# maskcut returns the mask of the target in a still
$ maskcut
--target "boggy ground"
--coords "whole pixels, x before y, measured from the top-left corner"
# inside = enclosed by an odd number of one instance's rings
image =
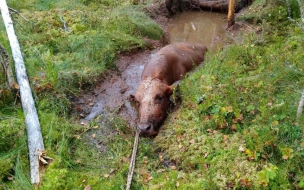
[[[83,90],[82,93],[77,100],[73,102],[75,108],[81,119],[80,123],[84,124],[101,115],[107,115],[110,113],[115,113],[119,115],[126,120],[133,126],[136,124],[137,115],[135,109],[133,108],[129,99],[130,94],[135,93],[140,83],[141,74],[145,64],[149,61],[151,56],[161,48],[163,44],[155,42],[155,48],[151,50],[147,49],[142,51],[126,53],[119,55],[116,65],[117,65],[117,70],[112,70],[103,75],[102,79],[94,86],[89,89]]]
[[[120,116],[129,123],[132,127],[136,126],[137,118],[137,113],[129,98],[130,94],[135,93],[140,83],[141,74],[145,65],[155,53],[169,42],[170,35],[168,31],[168,26],[171,20],[171,19],[166,9],[160,5],[151,5],[147,10],[152,18],[160,25],[164,32],[164,37],[160,40],[145,39],[147,45],[145,49],[136,49],[129,52],[121,53],[118,57],[116,62],[117,70],[110,70],[101,76],[101,78],[95,85],[83,90],[77,98],[72,102],[74,110],[78,117],[82,125],[86,125],[95,118],[99,116],[99,122],[104,124],[104,119],[112,114],[116,114]],[[211,42],[210,46],[216,46],[217,43],[222,45],[227,44],[228,40],[231,43],[240,31],[253,30],[250,26],[242,23],[237,23],[235,26],[229,29],[229,39],[225,41],[224,39]]]

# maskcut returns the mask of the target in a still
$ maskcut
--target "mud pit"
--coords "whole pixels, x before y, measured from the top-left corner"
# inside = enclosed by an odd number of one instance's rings
[[[105,117],[110,116],[112,113],[117,114],[127,121],[133,127],[135,127],[137,122],[137,113],[129,100],[130,94],[135,93],[140,83],[141,74],[143,70],[144,66],[157,51],[166,44],[156,41],[148,40],[149,46],[156,48],[152,50],[147,49],[144,51],[120,55],[117,62],[118,71],[109,71],[97,85],[91,89],[87,89],[77,100],[73,102],[75,109],[81,118],[81,123],[85,125],[94,118],[99,117],[99,121],[101,124],[105,124]],[[224,23],[225,19],[223,14],[216,13],[192,12],[177,14],[171,19],[163,18],[161,19],[163,28],[165,32],[171,34],[170,43],[185,41],[202,43],[214,51],[217,45],[223,46],[225,36]]]
[[[144,64],[148,62],[153,53],[157,52],[160,48],[160,46],[152,51],[148,50],[141,52],[123,55],[120,56],[117,62],[118,71],[109,71],[104,78],[104,80],[97,84],[93,89],[89,90],[89,93],[81,95],[81,96],[77,102],[75,102],[80,110],[81,119],[82,124],[86,123],[100,115],[107,115],[114,112],[129,122],[131,126],[135,125],[137,117],[136,111],[129,100],[129,96],[136,91],[140,83],[140,77],[144,67]]]

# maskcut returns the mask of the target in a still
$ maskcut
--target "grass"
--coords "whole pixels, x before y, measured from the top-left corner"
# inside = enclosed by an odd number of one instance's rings
[[[246,21],[262,29],[257,33],[253,32],[242,35],[240,40],[214,55],[209,55],[204,67],[189,75],[181,84],[182,105],[179,110],[170,114],[159,135],[154,139],[140,139],[132,189],[299,189],[304,187],[303,157],[304,153],[303,130],[303,117],[296,121],[297,106],[303,89],[304,37],[303,31],[287,17],[300,21],[294,1],[289,12],[284,1],[256,1],[238,20]],[[94,189],[124,189],[125,187],[134,134],[127,122],[113,114],[107,116],[103,115],[87,125],[79,125],[70,113],[71,107],[69,96],[77,95],[78,89],[94,83],[105,70],[115,68],[115,58],[117,53],[145,46],[143,39],[146,35],[154,39],[160,38],[162,33],[158,26],[141,11],[141,6],[135,7],[128,1],[89,0],[69,1],[21,1],[10,0],[8,5],[18,10],[30,21],[28,22],[16,15],[14,21],[37,106],[45,145],[48,155],[56,160],[46,170],[42,177],[41,189],[84,189],[88,184]],[[0,189],[33,189],[29,181],[29,176],[25,127],[21,106],[15,92],[10,91],[6,88],[4,75],[0,75],[0,179]],[[9,49],[3,25],[1,25],[0,39],[4,46]],[[69,31],[63,31],[63,24],[60,17],[68,23]]]
[[[197,189],[201,188],[214,189],[236,188],[269,189],[293,189],[303,187],[303,168],[300,163],[303,159],[303,119],[296,121],[297,105],[303,89],[303,76],[302,71],[304,58],[303,53],[304,42],[303,33],[299,28],[287,19],[287,10],[281,3],[270,11],[266,5],[268,11],[258,16],[263,19],[259,25],[263,32],[259,35],[250,33],[243,37],[241,42],[227,47],[216,55],[209,58],[204,67],[183,81],[181,86],[183,103],[182,108],[170,116],[166,123],[162,132],[155,140],[159,148],[176,167],[178,171],[168,171],[165,175],[173,174],[173,180],[180,189]],[[164,176],[158,176],[150,182],[156,184]],[[169,185],[163,182],[163,188],[173,187],[174,183]],[[178,178],[179,174],[185,177]]]
[[[90,143],[88,133],[96,131],[95,125],[82,126],[77,123],[71,114],[71,106],[69,98],[77,95],[79,89],[95,83],[103,72],[109,69],[115,69],[115,61],[118,53],[138,49],[144,49],[145,45],[144,38],[160,39],[163,34],[159,26],[142,12],[142,6],[133,6],[131,1],[68,1],[50,1],[46,0],[34,1],[21,1],[10,0],[7,5],[19,11],[28,21],[17,15],[13,15],[15,29],[20,43],[39,116],[46,151],[49,156],[55,159],[54,164],[50,165],[42,177],[41,189],[83,189],[86,184],[90,184],[94,188],[108,187],[117,189],[123,187],[128,166],[128,158],[131,151],[133,134],[124,121],[114,116],[109,125],[111,131],[117,131],[120,135],[109,133],[109,139],[96,137],[95,144]],[[1,74],[0,79],[0,130],[1,134],[0,149],[0,189],[33,189],[29,181],[29,166],[28,162],[24,119],[19,98],[16,93],[7,89],[5,76]],[[0,39],[4,47],[11,53],[3,24],[1,23]],[[99,142],[107,144],[107,150],[101,150]],[[64,28],[63,21],[67,23],[68,28]],[[121,157],[126,157],[122,162]],[[117,173],[117,178],[112,175]]]

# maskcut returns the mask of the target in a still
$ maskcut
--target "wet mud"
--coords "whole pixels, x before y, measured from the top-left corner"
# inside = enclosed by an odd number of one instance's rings
[[[79,123],[85,125],[95,118],[99,118],[99,123],[102,124],[105,122],[105,118],[113,113],[120,116],[129,123],[132,128],[136,126],[137,120],[137,113],[129,98],[130,94],[135,94],[140,83],[141,74],[145,65],[158,50],[165,45],[164,41],[159,41],[147,40],[148,46],[154,48],[131,53],[126,53],[118,56],[117,64],[118,70],[114,71],[108,71],[97,84],[89,89],[87,89],[73,102],[74,110],[79,118],[80,118]],[[185,41],[202,43],[214,51],[218,47],[222,47],[225,42],[225,23],[224,15],[219,13],[199,12],[186,12],[175,15],[172,19],[163,18],[161,19],[163,28],[169,39],[169,43]]]
[[[81,118],[80,122],[84,125],[95,118],[99,116],[106,116],[112,113],[116,113],[129,122],[132,127],[136,124],[137,116],[136,110],[132,104],[129,99],[130,94],[135,93],[140,83],[140,77],[143,70],[145,64],[149,61],[151,56],[161,48],[157,47],[156,49],[152,50],[147,50],[135,53],[120,55],[116,65],[117,65],[118,69],[117,71],[109,71],[103,76],[103,80],[90,89],[88,89],[86,94],[82,94],[74,103],[78,108],[78,113]]]

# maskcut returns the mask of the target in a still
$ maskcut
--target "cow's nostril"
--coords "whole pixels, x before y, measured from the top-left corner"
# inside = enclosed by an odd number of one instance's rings
[[[151,124],[146,124],[148,125],[139,125],[138,128],[141,132],[145,132],[146,133],[150,131],[152,127]]]

